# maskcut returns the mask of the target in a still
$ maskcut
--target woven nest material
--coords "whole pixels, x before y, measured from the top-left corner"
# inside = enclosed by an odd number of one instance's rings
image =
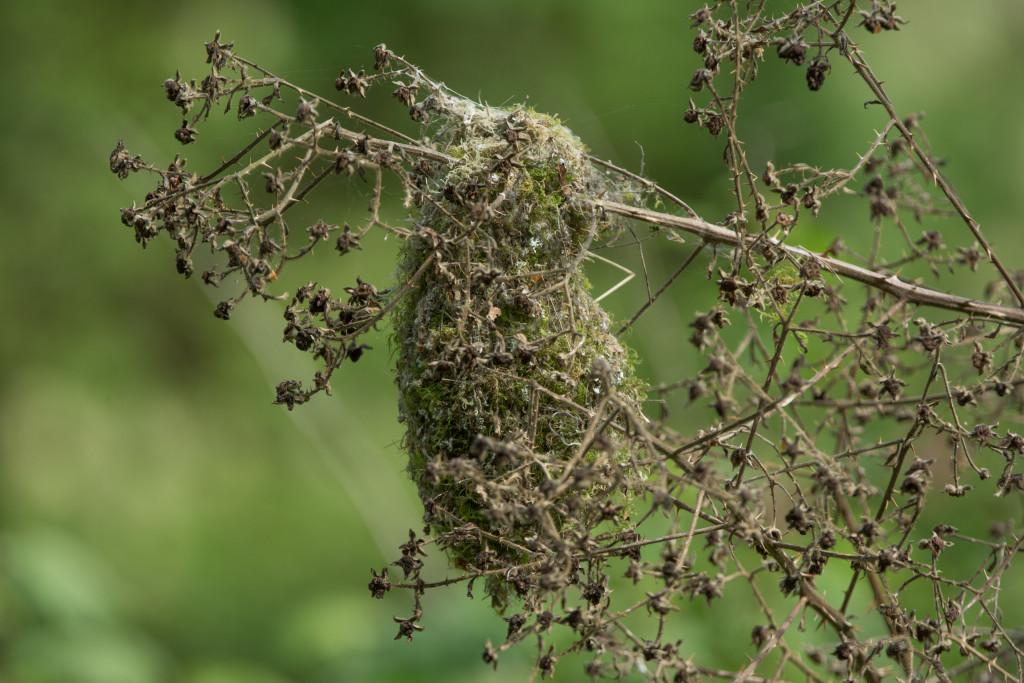
[[[395,313],[395,338],[399,351],[397,380],[410,472],[425,505],[427,525],[443,535],[456,565],[481,569],[513,567],[532,557],[570,549],[605,516],[626,515],[628,494],[619,490],[632,457],[623,435],[640,415],[646,387],[635,375],[630,352],[609,332],[609,318],[589,294],[589,284],[579,268],[591,244],[612,229],[607,219],[576,198],[612,191],[605,176],[592,166],[580,141],[553,118],[529,111],[487,108],[466,100],[435,94],[425,106],[445,121],[436,136],[442,151],[462,161],[435,179],[432,201],[425,201],[416,234],[405,242],[399,282],[420,274],[416,288]],[[502,581],[492,581],[488,588],[500,601]]]

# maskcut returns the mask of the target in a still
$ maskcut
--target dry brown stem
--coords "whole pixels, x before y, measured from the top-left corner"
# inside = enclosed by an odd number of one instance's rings
[[[401,639],[432,626],[420,603],[424,591],[479,582],[505,615],[507,638],[484,649],[483,660],[496,666],[501,653],[528,639],[537,646],[536,672],[548,677],[568,655],[582,654],[588,675],[615,679],[638,669],[653,680],[1019,680],[1023,666],[1018,562],[1022,539],[1010,516],[1019,516],[1024,438],[1011,430],[1024,412],[1024,310],[1020,279],[996,254],[934,159],[918,115],[900,116],[848,32],[867,30],[871,40],[888,38],[905,24],[889,1],[794,2],[786,14],[771,15],[763,2],[719,2],[693,14],[694,48],[702,62],[689,83],[703,104],[691,100],[684,121],[722,141],[734,205],[713,223],[655,182],[592,156],[558,121],[523,107],[490,108],[452,92],[382,44],[374,52],[375,72],[346,70],[334,85],[352,98],[387,87],[416,123],[408,134],[278,78],[215,39],[206,46],[211,71],[201,83],[169,78],[164,87],[185,120],[174,136],[189,145],[216,104],[261,124],[252,141],[209,174],[191,173],[179,157],[166,168],[151,166],[119,144],[109,160],[114,173],[152,172],[159,182],[143,203],[122,209],[122,219],[142,245],[163,234],[175,243],[177,271],[190,277],[196,248],[211,249],[222,261],[201,275],[206,283],[237,287],[214,311],[223,320],[247,296],[286,301],[284,339],[322,364],[311,384],[289,379],[278,386],[275,402],[291,408],[330,388],[332,374],[367,351],[365,335],[385,319],[393,322],[409,470],[424,503],[424,533],[411,532],[390,569],[371,573],[374,598],[398,588],[411,594],[412,615],[395,619]],[[739,134],[740,103],[762,69],[796,67],[815,98],[833,77],[830,59],[847,61],[889,120],[871,139],[850,141],[861,152],[854,167],[825,170],[799,162],[752,168]],[[370,230],[384,230],[404,243],[396,282],[329,284],[330,274],[284,293],[285,265],[330,240],[345,259],[358,259]],[[589,258],[628,233],[641,256],[647,297],[618,329],[590,295],[581,269]],[[694,372],[646,378],[619,337],[668,302],[692,317],[690,339],[677,341],[680,368],[699,356]],[[864,201],[863,257],[838,240],[822,254],[798,245],[801,225],[841,192]],[[360,227],[317,221],[301,230],[287,222],[334,175],[350,178],[370,195],[368,216]],[[693,245],[661,286],[649,283],[640,223],[654,235]],[[691,621],[705,618],[738,646],[734,657],[694,650]],[[988,300],[944,292],[937,278],[949,269]],[[383,210],[391,183],[401,190],[405,221],[391,223]],[[701,298],[677,290],[705,273],[717,285]],[[460,573],[429,563],[446,554]],[[947,248],[960,232],[976,243]],[[756,606],[744,615],[733,611],[741,599]],[[920,238],[910,235],[910,218],[923,223]]]

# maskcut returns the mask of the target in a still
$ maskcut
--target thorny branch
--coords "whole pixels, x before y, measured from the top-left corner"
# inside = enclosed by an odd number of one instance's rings
[[[886,0],[795,3],[788,14],[772,15],[762,2],[716,2],[691,16],[700,66],[688,83],[707,103],[690,102],[683,119],[723,141],[735,208],[712,223],[658,183],[590,155],[558,121],[525,108],[490,108],[457,95],[381,44],[373,52],[375,72],[344,70],[334,87],[355,99],[387,87],[419,128],[407,133],[288,82],[240,56],[218,36],[205,46],[211,73],[199,83],[177,76],[163,85],[183,117],[174,137],[190,145],[216,105],[262,123],[253,140],[207,175],[192,173],[179,156],[164,170],[116,146],[109,165],[122,179],[141,169],[159,179],[142,204],[122,209],[122,219],[143,246],[164,232],[176,245],[176,269],[190,277],[197,246],[221,258],[201,275],[207,285],[236,287],[214,310],[224,320],[246,296],[285,301],[284,339],[322,365],[309,387],[290,379],[278,385],[275,402],[290,408],[331,387],[332,374],[370,350],[363,337],[385,319],[393,323],[409,470],[424,503],[424,533],[411,532],[392,567],[371,573],[374,598],[398,589],[412,592],[412,616],[396,619],[399,638],[411,639],[429,625],[420,600],[425,591],[480,582],[508,624],[504,642],[484,645],[483,661],[496,667],[501,653],[530,638],[537,644],[536,671],[545,678],[570,654],[583,653],[590,676],[615,678],[637,669],[656,681],[881,680],[1018,680],[1024,667],[1021,603],[1014,563],[1024,539],[1008,519],[1019,512],[1024,438],[1010,429],[1022,413],[1023,278],[1000,260],[933,157],[918,114],[901,117],[853,38],[900,30],[906,23]],[[739,135],[740,105],[762,69],[799,68],[815,97],[833,76],[831,60],[847,60],[887,119],[850,168],[825,170],[797,162],[752,168]],[[582,263],[628,228],[639,250],[638,227],[693,248],[617,331],[587,290]],[[328,242],[346,259],[358,258],[372,229],[402,239],[402,261],[392,286],[344,282],[339,296],[317,281],[283,294],[284,266]],[[619,336],[673,300],[693,314],[691,343],[704,369],[646,387]],[[840,192],[865,201],[866,257],[839,240],[821,254],[799,246],[802,226]],[[338,175],[368,188],[369,216],[356,228],[319,221],[297,230],[291,213]],[[693,649],[691,623],[709,619],[729,642],[750,641],[730,655]],[[992,269],[983,300],[943,291],[937,275],[948,269],[966,283]],[[677,297],[679,283],[701,262],[716,286],[709,298]],[[959,216],[976,245],[949,249],[946,215]],[[437,549],[448,555],[458,574],[427,580],[427,562]],[[385,189],[393,181],[402,189],[404,222],[393,222]],[[641,408],[685,404],[689,420]],[[737,615],[731,597],[753,599],[751,612]],[[910,218],[924,225],[919,239],[910,235]]]

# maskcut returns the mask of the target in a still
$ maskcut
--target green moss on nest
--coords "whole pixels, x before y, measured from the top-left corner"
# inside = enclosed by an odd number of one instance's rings
[[[426,260],[433,259],[397,310],[395,320],[401,419],[405,421],[410,473],[425,504],[427,521],[436,533],[444,534],[455,564],[483,569],[514,566],[536,553],[553,552],[567,545],[573,526],[589,512],[578,501],[602,496],[621,499],[608,482],[593,481],[569,487],[567,463],[581,464],[578,455],[595,411],[639,414],[646,387],[635,376],[632,357],[610,332],[608,315],[589,297],[589,285],[579,269],[585,251],[610,225],[577,198],[618,191],[589,163],[584,146],[554,118],[529,111],[486,108],[463,99],[435,93],[428,106],[441,123],[434,136],[438,146],[461,162],[438,175],[421,205],[420,230],[404,243],[398,282],[411,280]],[[488,588],[499,602],[505,597],[504,577],[490,581]],[[625,448],[606,448],[613,463],[629,459]],[[594,449],[583,458],[592,461],[601,456]]]

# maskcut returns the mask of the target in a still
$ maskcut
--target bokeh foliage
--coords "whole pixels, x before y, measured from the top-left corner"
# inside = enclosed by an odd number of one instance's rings
[[[221,3],[180,3],[173,8],[132,3],[35,3],[10,8],[5,42],[8,100],[2,116],[6,333],[0,339],[0,502],[3,581],[0,585],[0,675],[15,681],[242,681],[433,680],[441,667],[449,680],[523,680],[530,663],[508,657],[495,675],[479,661],[480,634],[503,635],[484,603],[453,596],[431,608],[434,619],[413,646],[392,642],[391,604],[368,601],[366,567],[381,565],[419,518],[414,488],[404,475],[385,330],[361,363],[347,368],[334,397],[290,414],[270,404],[273,385],[301,363],[287,348],[264,343],[280,325],[278,308],[249,306],[226,328],[199,287],[182,286],[167,253],[140,253],[111,209],[145,192],[145,185],[118,184],[105,170],[106,157],[116,138],[131,135],[134,150],[157,160],[174,156],[176,111],[161,98],[160,83],[177,69],[201,72],[202,45],[220,27],[253,57],[302,84],[325,89],[341,67],[370,65],[372,45],[385,40],[460,91],[497,103],[522,99],[561,118],[601,156],[654,177],[713,221],[729,210],[721,148],[706,132],[682,125],[687,82],[697,64],[686,17],[697,4],[539,3]],[[929,112],[925,122],[934,149],[950,160],[947,171],[1006,262],[1019,258],[1013,238],[1021,188],[1016,162],[1024,148],[1024,131],[1017,120],[1024,91],[1013,69],[1024,57],[1012,36],[1024,23],[1024,10],[1012,4],[972,7],[947,1],[901,5],[909,24],[899,33],[859,38],[899,107]],[[815,98],[798,72],[773,59],[748,97],[749,156],[829,161],[856,152],[849,139],[868,140],[881,118],[860,106],[864,93],[836,78]],[[694,308],[681,295],[640,323],[631,338],[651,379],[690,372],[677,352]],[[689,642],[731,657],[729,642],[703,625],[714,614],[695,603],[685,628]],[[836,207],[819,216],[821,249],[840,234],[849,241],[865,217],[844,214]],[[679,257],[667,251],[647,254],[653,282],[665,280]],[[612,310],[631,312],[645,294],[637,287],[605,302]],[[338,221],[363,216],[364,204],[338,205]],[[616,277],[597,268],[591,275],[598,288]],[[688,281],[685,289],[697,297],[707,283]],[[394,268],[382,259],[376,276]]]

